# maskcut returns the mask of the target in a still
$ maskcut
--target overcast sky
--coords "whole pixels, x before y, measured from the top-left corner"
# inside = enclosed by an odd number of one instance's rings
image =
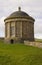
[[[34,34],[35,38],[41,38],[42,40],[42,0],[0,0],[0,37],[4,36],[3,37],[5,36],[5,26],[4,19],[8,16],[15,11],[17,11],[19,6],[20,6],[22,11],[24,11],[34,18],[35,19],[34,30]]]

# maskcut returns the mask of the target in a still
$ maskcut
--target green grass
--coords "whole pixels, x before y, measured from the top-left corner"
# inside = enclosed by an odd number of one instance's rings
[[[42,49],[36,47],[28,46],[27,46],[23,44],[4,44],[4,42],[2,41],[0,41],[0,65],[42,65]]]

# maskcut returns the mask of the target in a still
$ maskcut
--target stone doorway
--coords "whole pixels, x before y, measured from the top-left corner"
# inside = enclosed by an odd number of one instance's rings
[[[12,40],[11,38],[10,43],[13,44],[14,42],[13,38]]]

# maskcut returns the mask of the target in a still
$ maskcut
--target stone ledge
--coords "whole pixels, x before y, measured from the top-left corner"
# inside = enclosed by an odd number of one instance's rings
[[[38,42],[34,42],[24,41],[25,46],[26,45],[33,46],[37,47],[42,48],[42,43]]]

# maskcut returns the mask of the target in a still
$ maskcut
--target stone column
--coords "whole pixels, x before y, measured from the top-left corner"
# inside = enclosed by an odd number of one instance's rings
[[[6,42],[7,35],[6,24],[5,22],[5,38],[4,42]]]
[[[10,39],[10,21],[8,24],[8,36]]]

